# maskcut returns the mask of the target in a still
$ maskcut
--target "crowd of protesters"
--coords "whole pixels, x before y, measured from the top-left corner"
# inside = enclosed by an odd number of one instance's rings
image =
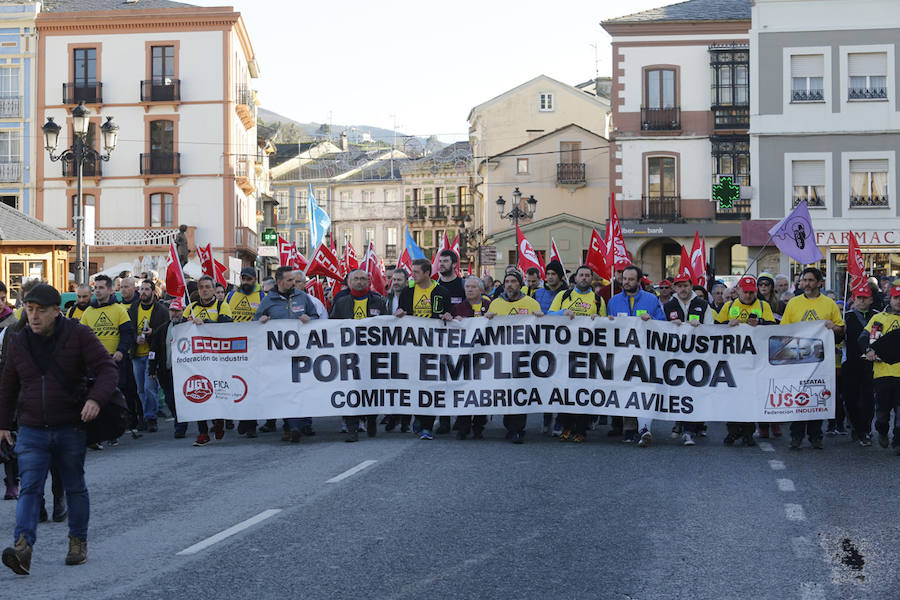
[[[295,319],[304,323],[319,319],[359,319],[381,315],[449,320],[515,315],[609,318],[626,315],[690,326],[704,324],[764,326],[818,320],[835,333],[838,389],[835,418],[789,423],[790,449],[800,449],[806,438],[813,449],[823,449],[823,435],[849,435],[864,448],[873,444],[873,423],[878,445],[900,454],[900,364],[883,363],[869,346],[883,335],[900,328],[900,280],[871,278],[851,291],[845,303],[835,301],[820,270],[810,266],[791,279],[781,274],[744,275],[731,287],[716,279],[707,287],[694,285],[688,268],[654,284],[636,265],[615,272],[613,281],[601,280],[585,265],[568,273],[558,261],[550,261],[543,274],[535,267],[523,273],[511,264],[501,279],[458,276],[457,254],[446,249],[440,255],[435,278],[430,260],[413,260],[411,271],[389,268],[384,296],[371,290],[369,274],[358,268],[348,273],[336,295],[327,288],[324,302],[306,292],[306,275],[282,266],[260,283],[253,267],[242,269],[239,286],[217,284],[209,275],[188,282],[189,300],[168,297],[155,272],[111,278],[102,274],[75,288],[75,302],[59,311],[59,292],[35,279],[23,285],[15,308],[7,302],[7,287],[0,282],[0,455],[5,467],[6,499],[18,499],[16,545],[4,552],[4,563],[18,573],[27,571],[36,522],[51,519],[45,506],[43,484],[49,471],[53,481],[53,521],[70,520],[70,563],[78,564],[86,559],[86,487],[75,473],[84,459],[83,448],[76,452],[77,441],[66,440],[65,451],[48,450],[58,442],[35,437],[35,427],[63,426],[66,431],[95,415],[103,399],[76,414],[59,407],[59,414],[42,415],[15,400],[34,385],[32,372],[22,372],[21,364],[43,364],[71,323],[81,323],[73,342],[84,357],[77,367],[113,380],[128,401],[134,419],[128,428],[133,438],[158,432],[160,419],[173,420],[175,439],[186,438],[189,424],[178,420],[172,370],[173,326],[184,321],[202,324]],[[440,417],[424,415],[387,415],[379,422],[375,414],[343,418],[345,442],[358,442],[360,431],[375,438],[379,424],[387,431],[413,432],[422,441],[455,432],[456,439],[483,439],[487,416]],[[561,413],[543,415],[542,432],[563,442],[582,443],[597,426],[608,425],[607,436],[645,448],[653,443],[652,420],[632,417]],[[782,437],[782,423],[728,423],[724,445],[754,446],[757,438]],[[236,427],[230,420],[196,422],[195,446],[206,446]],[[294,443],[316,434],[311,417],[295,417],[282,420],[282,441]],[[690,447],[707,434],[706,423],[675,422],[670,435]],[[236,433],[251,438],[278,431],[277,421],[239,421]],[[519,445],[525,440],[526,414],[503,416],[507,439]],[[40,464],[23,465],[21,450],[26,442],[46,452]],[[117,445],[117,439],[91,445],[94,451]]]

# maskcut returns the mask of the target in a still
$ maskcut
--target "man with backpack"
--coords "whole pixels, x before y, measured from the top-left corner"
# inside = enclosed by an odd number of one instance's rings
[[[13,545],[2,552],[2,563],[18,574],[27,575],[30,571],[31,558],[45,482],[51,464],[56,464],[60,470],[69,508],[69,548],[65,564],[74,565],[85,563],[87,556],[87,531],[89,516],[89,498],[84,476],[86,437],[82,424],[94,420],[111,397],[119,379],[118,370],[109,352],[89,328],[60,315],[60,292],[46,284],[38,284],[23,298],[29,325],[10,340],[8,356],[0,382],[0,439],[12,445],[10,429],[17,413],[19,431],[15,444],[19,462],[21,480]],[[67,385],[67,381],[84,379],[89,374],[96,379],[84,395]]]

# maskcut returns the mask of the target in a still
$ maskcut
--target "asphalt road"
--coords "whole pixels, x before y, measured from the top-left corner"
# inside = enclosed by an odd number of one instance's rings
[[[336,418],[315,420],[318,435],[295,445],[279,442],[277,433],[246,440],[229,431],[223,440],[202,448],[191,448],[192,439],[172,440],[170,422],[159,432],[88,456],[87,473],[92,502],[88,563],[65,567],[66,524],[41,523],[30,577],[0,571],[0,598],[179,599],[253,597],[348,598],[582,598],[639,600],[656,598],[897,600],[900,596],[900,526],[897,517],[900,457],[877,447],[859,448],[846,437],[827,438],[825,451],[788,452],[785,438],[756,448],[723,447],[724,425],[714,423],[709,436],[690,449],[668,437],[669,423],[656,422],[654,446],[645,450],[605,438],[605,427],[591,433],[586,444],[559,443],[538,433],[539,418],[532,417],[526,445],[506,443],[497,418],[490,424],[485,441],[456,441],[450,434],[427,443],[397,432],[343,444]],[[11,543],[15,502],[0,502],[0,527]],[[209,539],[244,522],[232,536]]]

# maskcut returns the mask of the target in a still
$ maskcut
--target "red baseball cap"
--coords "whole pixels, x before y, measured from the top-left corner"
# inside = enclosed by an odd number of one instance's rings
[[[870,288],[867,284],[863,283],[863,284],[853,290],[852,295],[854,297],[872,297],[872,293]]]
[[[757,283],[755,278],[751,276],[747,275],[739,280],[738,286],[741,290],[749,292],[757,292]]]
[[[692,282],[692,278],[690,270],[687,265],[681,265],[677,274],[673,279],[673,283],[685,282],[690,283]]]
[[[169,305],[169,310],[184,310],[185,306],[182,298],[174,298]]]
[[[892,297],[900,297],[900,285],[895,285],[891,287],[889,296]]]

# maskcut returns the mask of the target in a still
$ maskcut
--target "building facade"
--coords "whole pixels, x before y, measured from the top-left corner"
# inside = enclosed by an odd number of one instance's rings
[[[130,3],[117,0],[58,0],[37,16],[39,36],[37,113],[41,118],[52,117],[61,125],[60,150],[72,143],[70,110],[82,101],[92,113],[87,143],[101,151],[99,131],[102,116],[113,116],[119,127],[119,143],[108,162],[84,165],[84,203],[94,207],[95,244],[90,249],[89,274],[111,265],[139,262],[146,268],[158,267],[179,224],[193,227],[195,244],[211,244],[215,256],[232,269],[255,260],[258,248],[256,95],[249,83],[259,74],[254,51],[240,14],[227,7],[207,8],[160,0]],[[71,232],[75,205],[75,168],[55,162],[42,150],[37,161],[36,216],[49,224]]]
[[[40,125],[35,116],[35,88],[37,36],[35,30],[35,20],[41,3],[34,2],[11,2],[0,4],[0,202],[33,216],[34,208],[35,175],[33,171],[35,152],[35,140],[40,140]]]
[[[740,220],[750,219],[750,197],[753,186],[749,140],[751,67],[750,62],[750,0],[691,0],[606,21],[601,25],[612,35],[612,123],[610,166],[616,205],[627,247],[636,261],[654,280],[677,274],[681,244],[690,247],[696,230],[705,237],[711,256],[708,260],[720,276],[742,271],[747,262],[747,250],[740,245]],[[713,187],[724,177],[730,177],[732,184],[741,188],[740,198],[727,208],[713,198]]]
[[[900,206],[896,193],[900,172],[900,60],[900,11],[893,0],[756,0],[753,9],[751,67],[758,77],[750,83],[754,109],[751,119],[751,162],[758,186],[753,187],[753,223],[745,224],[743,243],[758,251],[767,241],[767,229],[788,214],[798,202],[806,199],[822,253],[829,287],[843,296],[849,230],[857,235],[869,274],[900,276]],[[775,251],[766,251],[759,268],[787,273],[802,268]]]

